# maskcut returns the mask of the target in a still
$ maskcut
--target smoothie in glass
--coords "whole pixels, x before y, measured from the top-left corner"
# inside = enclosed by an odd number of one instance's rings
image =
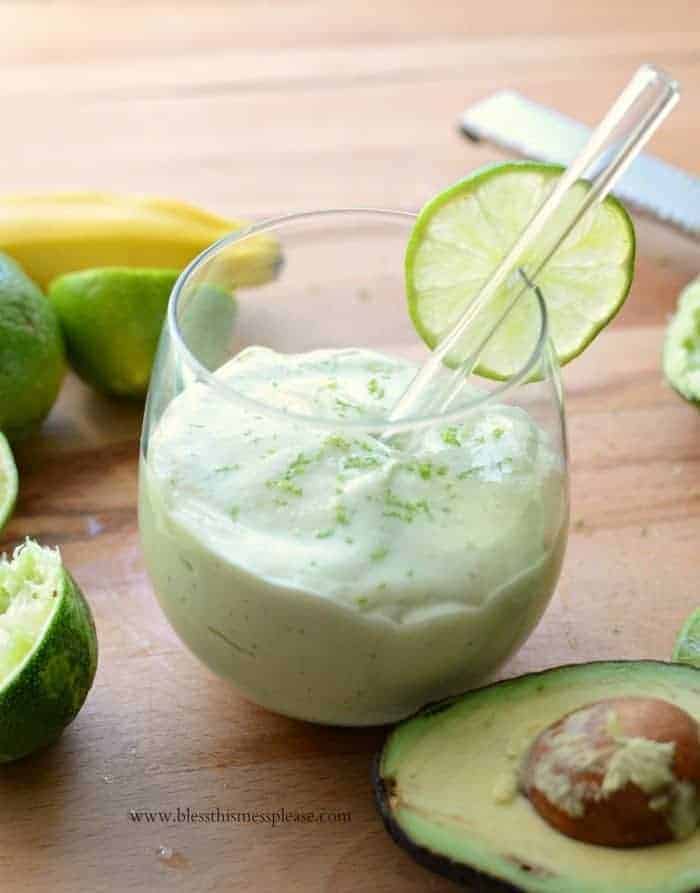
[[[253,345],[218,367],[209,381],[191,381],[167,406],[151,431],[140,477],[140,522],[145,559],[161,605],[178,634],[196,655],[257,703],[281,713],[313,721],[357,725],[396,721],[430,701],[464,690],[498,667],[526,637],[541,615],[556,583],[564,549],[567,508],[564,459],[556,444],[522,407],[466,398],[464,410],[446,420],[382,438],[382,423],[417,371],[411,361],[370,350],[347,348],[285,353]]]

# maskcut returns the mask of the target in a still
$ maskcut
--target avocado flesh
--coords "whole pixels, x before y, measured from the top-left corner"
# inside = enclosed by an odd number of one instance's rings
[[[481,892],[534,891],[545,893],[695,893],[700,890],[700,829],[685,840],[628,851],[584,844],[560,834],[541,819],[524,796],[513,790],[521,755],[538,733],[570,711],[607,697],[638,696],[663,698],[700,720],[700,669],[648,660],[584,664],[559,668],[492,685],[429,709],[398,726],[389,737],[378,761],[376,782],[379,805],[390,833],[422,863]]]

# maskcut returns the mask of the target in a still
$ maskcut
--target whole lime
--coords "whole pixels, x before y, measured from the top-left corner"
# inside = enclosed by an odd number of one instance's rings
[[[58,394],[65,370],[64,347],[59,325],[55,312],[39,288],[10,257],[0,254],[0,428],[10,440],[15,440],[31,432],[41,423],[49,412]]]
[[[145,396],[170,293],[179,274],[177,270],[107,267],[65,274],[53,280],[49,288],[49,299],[58,315],[65,338],[70,363],[80,377],[98,390],[116,396],[139,398]]]
[[[0,729],[0,762],[7,762],[25,756],[54,741],[79,712],[91,687],[97,667],[97,638],[93,619],[89,606],[77,585],[63,565],[58,551],[29,540],[16,549],[12,559],[0,558]]]

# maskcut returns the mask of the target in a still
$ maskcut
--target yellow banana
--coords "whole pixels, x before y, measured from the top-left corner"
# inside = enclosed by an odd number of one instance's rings
[[[110,266],[152,267],[182,269],[206,247],[224,235],[248,225],[240,220],[229,220],[176,200],[144,196],[123,196],[105,193],[65,193],[0,197],[0,249],[18,261],[30,277],[45,289],[53,278],[64,273],[88,268]],[[281,253],[277,240],[265,234],[259,234],[231,247],[225,254],[225,270],[218,258],[217,270],[228,286],[248,286],[261,284],[275,278],[281,263]]]

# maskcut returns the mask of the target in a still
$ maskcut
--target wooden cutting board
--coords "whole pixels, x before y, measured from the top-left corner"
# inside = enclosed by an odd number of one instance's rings
[[[642,57],[663,63],[686,82],[686,98],[655,144],[665,157],[698,172],[696,109],[700,100],[697,19],[691,5],[671,0],[653,13],[653,4],[569,4],[511,3],[465,15],[463,3],[399,4],[325,4],[292,0],[275,9],[269,4],[65,4],[5,3],[0,10],[0,92],[4,113],[2,192],[92,186],[171,193],[223,210],[262,216],[304,207],[370,204],[413,208],[461,173],[494,157],[491,150],[466,145],[451,128],[464,105],[502,86],[517,86],[535,98],[592,121]],[[17,451],[22,483],[18,508],[0,543],[8,549],[27,535],[58,546],[94,608],[100,641],[100,665],[95,685],[82,713],[55,747],[0,771],[0,887],[9,893],[132,891],[419,891],[452,889],[396,848],[382,829],[373,805],[368,773],[384,730],[349,731],[316,727],[277,717],[248,703],[198,663],[176,640],[152,597],[139,548],[135,504],[140,406],[101,399],[71,376],[41,434]],[[673,394],[661,379],[659,357],[664,323],[680,287],[700,271],[699,246],[653,223],[640,221],[637,279],[621,317],[565,373],[570,438],[573,512],[569,547],[559,589],[541,625],[502,675],[568,662],[605,658],[668,657],[679,625],[700,600],[700,413]],[[304,812],[313,820],[301,823],[169,821],[158,813],[210,812]]]
[[[243,700],[229,685],[213,676],[180,646],[152,598],[139,549],[135,509],[139,407],[100,399],[71,377],[43,433],[18,451],[22,488],[18,511],[4,534],[7,548],[27,534],[61,546],[64,558],[92,603],[99,631],[100,663],[96,683],[84,710],[56,747],[0,771],[0,790],[4,816],[0,862],[30,890],[128,890],[180,888],[190,890],[358,890],[358,877],[370,877],[377,891],[440,889],[444,887],[397,850],[383,831],[373,807],[369,775],[371,759],[382,739],[382,730],[347,731],[315,727],[277,717]],[[507,675],[565,662],[621,657],[668,657],[678,626],[700,599],[697,583],[700,530],[700,413],[677,398],[661,381],[658,362],[663,327],[630,325],[607,331],[566,373],[572,468],[573,526],[562,579],[548,613],[528,643],[503,671]],[[281,810],[332,815],[309,824],[167,823],[158,817],[133,821],[129,811],[185,812],[265,812]]]

